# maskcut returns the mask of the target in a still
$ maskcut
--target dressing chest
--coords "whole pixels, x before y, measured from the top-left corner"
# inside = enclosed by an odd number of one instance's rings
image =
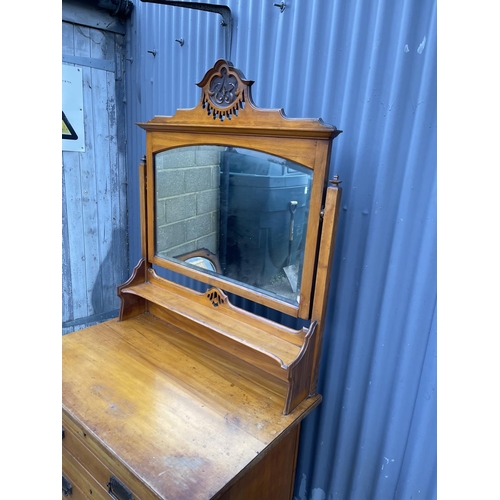
[[[341,190],[337,179],[327,180],[332,141],[341,131],[319,120],[287,118],[281,110],[259,109],[251,99],[251,83],[227,61],[219,60],[200,82],[201,98],[196,108],[177,111],[173,117],[158,116],[140,125],[146,132],[146,154],[139,166],[142,256],[128,281],[116,288],[122,304],[118,318],[63,336],[62,466],[63,495],[79,499],[271,500],[292,499],[300,426],[300,422],[322,401],[316,387]],[[258,313],[274,310],[283,321],[271,321]]]

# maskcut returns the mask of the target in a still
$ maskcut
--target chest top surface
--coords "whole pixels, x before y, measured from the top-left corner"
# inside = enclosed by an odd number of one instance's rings
[[[283,386],[276,382],[272,386],[259,370],[221,354],[217,348],[193,341],[192,335],[171,327],[151,315],[140,315],[124,322],[113,320],[67,336],[63,353],[63,409],[68,420],[82,427],[87,445],[91,441],[110,453],[114,460],[124,463],[145,489],[151,490],[151,497],[197,500],[210,499],[237,479],[248,466],[262,454],[292,426],[303,418],[320,402],[320,396],[307,399],[287,416],[282,413]],[[134,482],[129,480],[127,484],[134,492]]]

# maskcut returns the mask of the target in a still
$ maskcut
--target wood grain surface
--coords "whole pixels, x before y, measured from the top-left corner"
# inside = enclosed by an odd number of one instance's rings
[[[226,492],[251,468],[280,442],[320,401],[320,396],[307,399],[289,415],[282,415],[285,388],[278,379],[270,379],[269,375],[190,335],[149,314],[145,313],[123,322],[112,320],[63,337],[63,411],[95,444],[95,451],[105,461],[114,456],[146,487],[152,498],[191,500],[217,498]]]

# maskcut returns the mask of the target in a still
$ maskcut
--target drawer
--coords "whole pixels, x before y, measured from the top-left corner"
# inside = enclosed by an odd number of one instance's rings
[[[88,500],[88,498],[83,492],[68,471],[63,468],[62,474],[63,476],[63,487],[62,500]]]
[[[104,489],[112,474],[111,472],[79,438],[68,428],[64,426],[63,448],[62,446],[63,467],[66,463],[70,467],[73,477],[75,476],[75,471],[78,470],[78,475],[82,476],[85,474],[78,469],[83,468],[86,474],[92,478],[102,489]],[[87,486],[94,491],[91,486],[90,481],[85,481],[85,486],[84,491],[87,491]],[[82,481],[78,481],[81,477],[76,479],[82,488]]]
[[[62,454],[62,460],[63,474],[70,482],[74,491],[75,487],[79,490],[83,496],[81,498],[100,500],[110,500],[110,497],[104,487],[98,483],[94,477],[80,464],[72,454],[63,447]],[[75,495],[74,493],[71,497],[72,499]]]
[[[77,424],[63,412],[63,465],[70,469],[73,478],[81,489],[85,492],[87,498],[109,500],[113,498],[120,500],[157,500],[158,496],[154,495],[148,487],[134,476],[117,457],[113,457],[109,451],[104,449],[98,441],[83,427]],[[108,493],[108,487],[110,483],[115,492],[115,497]]]

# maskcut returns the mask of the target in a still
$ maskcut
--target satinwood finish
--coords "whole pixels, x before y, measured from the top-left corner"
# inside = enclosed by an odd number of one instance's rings
[[[338,183],[326,188],[332,139],[341,132],[319,120],[288,119],[281,110],[257,109],[250,96],[251,83],[233,65],[220,59],[199,84],[202,94],[199,105],[191,110],[179,110],[174,117],[156,117],[140,126],[146,130],[146,154],[139,168],[142,257],[128,280],[116,288],[122,304],[118,318],[63,336],[63,487],[71,484],[71,497],[92,499],[251,500],[288,500],[292,498],[301,421],[322,401],[316,389],[329,282],[341,193]],[[299,163],[313,170],[310,208],[300,300],[297,306],[220,277],[155,256],[154,154],[171,148],[206,144],[251,148]],[[234,306],[224,292],[230,292],[285,313],[307,320],[307,325],[297,331]],[[207,284],[206,292],[197,292],[158,276],[157,265]],[[231,81],[231,93],[220,93],[220,81]]]

